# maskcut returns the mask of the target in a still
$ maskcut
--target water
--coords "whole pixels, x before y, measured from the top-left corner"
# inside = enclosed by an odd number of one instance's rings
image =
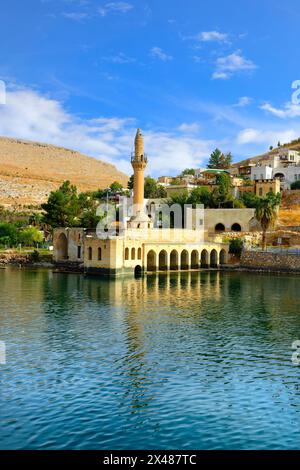
[[[0,340],[5,341],[7,349],[7,365],[0,365],[0,448],[5,449],[249,449],[300,448],[300,397],[299,382],[300,368],[291,363],[291,343],[300,337],[300,314],[299,277],[249,274],[245,273],[193,273],[152,276],[139,280],[128,279],[108,281],[96,278],[86,279],[78,275],[54,274],[48,271],[27,271],[8,269],[0,271]]]

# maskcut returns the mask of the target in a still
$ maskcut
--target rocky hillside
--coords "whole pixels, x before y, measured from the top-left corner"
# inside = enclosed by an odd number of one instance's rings
[[[232,165],[233,167],[237,167],[241,165],[246,165],[250,163],[256,163],[262,160],[267,160],[273,156],[278,152],[279,148],[277,147],[263,154],[256,156],[237,162]],[[296,150],[300,152],[300,139],[298,139],[291,142],[280,145],[280,149],[288,148],[292,150]]]
[[[51,145],[0,137],[0,206],[38,205],[46,200],[50,191],[56,189],[64,180],[68,179],[82,191],[94,190],[107,187],[115,180],[127,186],[128,176],[118,171],[115,166],[71,150]]]

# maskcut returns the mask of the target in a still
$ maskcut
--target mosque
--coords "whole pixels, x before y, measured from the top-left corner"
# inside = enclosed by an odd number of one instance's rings
[[[228,255],[228,244],[216,243],[215,238],[205,230],[205,220],[201,220],[199,227],[193,226],[186,228],[154,227],[153,220],[145,209],[144,190],[144,173],[147,166],[147,157],[144,152],[144,139],[139,128],[135,137],[135,150],[131,158],[131,162],[134,172],[133,203],[130,209],[131,217],[126,217],[123,224],[123,230],[110,236],[104,231],[95,230],[93,231],[82,228],[57,228],[54,232],[54,260],[58,267],[84,271],[88,275],[101,275],[115,277],[125,275],[139,275],[161,271],[183,271],[213,268],[226,264]]]

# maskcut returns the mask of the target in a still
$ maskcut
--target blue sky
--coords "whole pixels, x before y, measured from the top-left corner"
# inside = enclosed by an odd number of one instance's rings
[[[141,127],[145,135],[146,150],[149,155],[149,173],[155,176],[162,174],[176,174],[187,166],[199,167],[204,166],[211,151],[218,145],[224,152],[231,151],[237,160],[265,151],[270,146],[300,136],[300,105],[291,103],[292,82],[299,79],[300,9],[297,0],[226,0],[184,0],[160,0],[115,2],[95,0],[12,0],[1,5],[0,54],[0,79],[4,81],[7,89],[6,104],[0,104],[0,135],[13,136],[70,147],[113,163],[130,174],[129,156],[136,127]]]

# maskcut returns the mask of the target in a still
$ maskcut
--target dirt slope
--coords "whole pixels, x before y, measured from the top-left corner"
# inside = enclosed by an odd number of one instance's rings
[[[45,201],[50,191],[57,188],[64,180],[68,179],[82,191],[94,190],[107,187],[115,180],[127,186],[128,176],[118,171],[115,166],[71,150],[51,145],[0,137],[0,204],[7,206],[38,204]]]

